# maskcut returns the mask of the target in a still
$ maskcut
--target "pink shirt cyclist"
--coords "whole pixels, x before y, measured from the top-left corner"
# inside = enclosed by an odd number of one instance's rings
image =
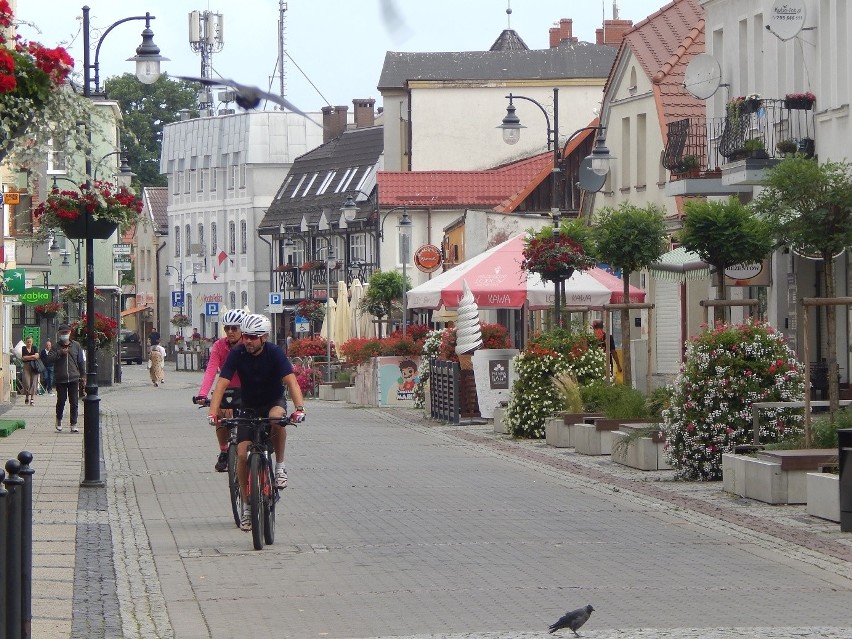
[[[240,309],[232,309],[225,313],[222,320],[226,332],[226,336],[217,340],[212,346],[209,359],[198,395],[194,399],[194,403],[203,405],[207,403],[208,394],[230,351],[242,342],[241,323],[246,313]],[[226,472],[228,468],[228,440],[229,434],[227,429],[217,427],[215,432],[219,448],[219,453],[214,468],[218,472]],[[228,388],[240,388],[240,383],[239,377],[235,375],[230,381]]]

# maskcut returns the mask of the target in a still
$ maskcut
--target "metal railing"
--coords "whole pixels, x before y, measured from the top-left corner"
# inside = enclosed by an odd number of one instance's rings
[[[760,99],[751,101],[743,101],[738,108],[730,108],[726,117],[709,119],[705,117],[687,118],[670,122],[667,126],[667,141],[662,158],[662,165],[673,173],[673,177],[688,175],[695,170],[699,175],[717,172],[723,164],[749,157],[768,159],[780,158],[793,151],[813,156],[815,128],[813,111],[799,108],[789,108],[784,99]],[[784,148],[786,142],[790,148]]]
[[[33,537],[32,478],[34,471],[30,466],[33,456],[27,451],[21,451],[16,458],[6,462],[5,471],[0,469],[0,637],[11,639],[29,637],[32,617],[32,543]]]

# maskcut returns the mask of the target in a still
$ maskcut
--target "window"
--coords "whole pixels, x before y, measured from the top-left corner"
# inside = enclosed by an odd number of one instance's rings
[[[180,173],[174,172],[172,175],[172,193],[177,196],[180,192]]]
[[[227,190],[233,190],[234,186],[236,171],[236,167],[232,166],[227,166],[225,169],[227,176]]]
[[[247,172],[246,174],[247,169],[245,164],[241,164],[239,167],[239,188],[246,188],[246,178]]]
[[[244,308],[248,306],[248,302],[247,291],[243,291],[241,294],[241,307]]]
[[[211,251],[210,255],[216,255],[218,249],[217,238],[217,226],[216,222],[211,222],[210,227],[211,231],[210,236]]]
[[[337,186],[334,193],[339,193],[343,187],[344,183],[346,183],[351,174],[354,169],[348,168],[345,172]]]
[[[232,255],[236,253],[236,228],[235,224],[232,220],[228,225],[228,253]]]
[[[233,309],[236,308],[236,292],[232,291],[229,294],[229,309]]]
[[[355,188],[355,190],[362,190],[367,179],[372,173],[373,167],[368,167],[367,169]]]
[[[197,191],[201,193],[204,189],[204,181],[205,171],[206,170],[202,169],[197,172]]]
[[[646,148],[646,113],[637,114],[637,132],[636,155],[636,187],[643,187],[647,185]]]
[[[191,180],[191,174],[188,170],[184,172],[184,193],[188,193],[190,192]]]
[[[185,255],[190,256],[192,252],[191,245],[191,228],[189,224],[185,225]]]
[[[54,140],[52,139],[48,142],[47,165],[47,174],[66,174],[66,158],[64,152],[61,150],[54,150]],[[61,145],[57,144],[58,148]]]
[[[197,226],[197,233],[198,243],[201,247],[199,253],[203,255],[204,239],[204,226],[200,222]]]
[[[319,173],[314,173],[313,175],[306,186],[305,186],[304,190],[301,195],[304,197],[306,196],[317,177]]]
[[[303,174],[300,178],[300,179],[298,183],[294,189],[291,195],[291,199],[293,199],[297,197],[300,188],[305,179],[306,175]]]
[[[336,174],[336,170],[332,170],[325,177],[317,190],[317,195],[321,195],[324,194],[328,187],[331,182]]]
[[[218,169],[214,167],[210,171],[210,190],[214,193],[217,189],[217,183]]]
[[[246,221],[242,220],[240,223],[240,254],[247,254],[247,228]]]
[[[366,234],[354,234],[351,236],[350,253],[349,258],[351,262],[362,261],[366,261]]]
[[[180,257],[180,249],[181,245],[180,240],[180,227],[175,225],[174,230],[174,242],[175,250],[174,257]]]

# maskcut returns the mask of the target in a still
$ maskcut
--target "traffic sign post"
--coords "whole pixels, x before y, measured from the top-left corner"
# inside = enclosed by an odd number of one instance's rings
[[[279,292],[269,292],[269,313],[281,313],[284,311],[282,294]]]
[[[310,323],[308,319],[303,317],[297,316],[295,319],[295,329],[296,333],[308,333],[310,330]]]
[[[183,298],[183,291],[172,291],[171,296],[172,308],[182,308],[184,303]]]
[[[205,316],[219,316],[219,302],[205,302]]]

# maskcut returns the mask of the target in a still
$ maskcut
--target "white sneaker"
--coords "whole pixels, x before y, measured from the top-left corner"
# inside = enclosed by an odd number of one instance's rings
[[[288,477],[285,467],[278,467],[275,472],[275,480],[276,488],[283,489],[287,487]]]
[[[252,530],[252,525],[250,513],[249,511],[245,510],[242,514],[240,522],[240,530],[248,532]]]

